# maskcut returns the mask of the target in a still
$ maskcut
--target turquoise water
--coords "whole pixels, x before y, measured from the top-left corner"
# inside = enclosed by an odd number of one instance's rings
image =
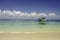
[[[0,32],[35,32],[48,31],[60,31],[60,21],[46,21],[46,25],[45,23],[44,25],[39,23],[40,22],[33,20],[35,21],[25,20],[6,20],[2,19],[4,20],[0,20]]]

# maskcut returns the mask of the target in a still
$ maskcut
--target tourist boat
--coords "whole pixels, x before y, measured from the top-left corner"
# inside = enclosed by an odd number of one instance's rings
[[[42,17],[41,20],[39,17],[39,23],[42,24],[46,24],[46,18]]]

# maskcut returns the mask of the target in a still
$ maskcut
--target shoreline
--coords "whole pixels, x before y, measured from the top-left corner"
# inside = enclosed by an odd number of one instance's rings
[[[43,31],[39,32],[0,32],[1,33],[49,33],[60,32],[60,31]]]
[[[0,40],[60,40],[60,32],[45,32],[33,33],[29,33],[27,32],[23,33],[19,32],[21,33],[13,32],[15,33],[0,33]]]

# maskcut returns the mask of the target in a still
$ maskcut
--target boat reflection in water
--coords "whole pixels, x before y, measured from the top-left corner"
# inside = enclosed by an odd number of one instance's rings
[[[46,23],[46,19],[47,18],[43,17],[40,19],[39,17],[39,24],[45,25]]]

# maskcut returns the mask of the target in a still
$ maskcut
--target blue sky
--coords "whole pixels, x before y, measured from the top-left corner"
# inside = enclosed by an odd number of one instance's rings
[[[44,13],[48,14],[53,12],[57,14],[58,15],[60,15],[60,0],[0,0],[0,9],[3,10],[15,10],[25,12],[29,13],[34,12],[40,13]]]

